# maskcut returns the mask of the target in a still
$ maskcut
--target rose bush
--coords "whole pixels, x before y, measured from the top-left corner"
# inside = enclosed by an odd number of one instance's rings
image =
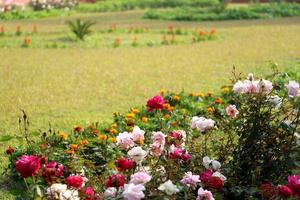
[[[24,148],[8,148],[7,153],[10,159],[10,164],[6,172],[11,179],[21,184],[21,188],[27,192],[21,195],[33,198],[38,197],[48,199],[124,199],[132,200],[144,199],[248,199],[262,199],[299,198],[299,152],[298,138],[300,115],[299,80],[292,80],[284,73],[277,72],[265,79],[257,78],[251,74],[244,80],[235,75],[231,85],[223,87],[220,95],[197,93],[171,93],[163,90],[145,103],[144,107],[130,109],[129,114],[114,113],[114,121],[110,124],[93,123],[85,127],[76,125],[71,133],[57,132],[51,128],[46,132],[42,132],[40,140],[33,142],[28,131],[28,117],[24,115],[21,125],[25,126],[23,133],[28,146]]]

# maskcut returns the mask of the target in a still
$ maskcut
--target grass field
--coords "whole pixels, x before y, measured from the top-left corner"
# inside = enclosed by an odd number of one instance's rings
[[[150,21],[142,18],[143,13],[139,11],[130,12],[95,14],[82,14],[68,18],[82,18],[95,20],[98,24],[94,27],[95,31],[107,28],[113,23],[124,28],[135,26],[146,26],[152,29],[160,29],[165,28],[170,24],[188,29],[200,29],[209,30],[214,27],[221,36],[218,40],[194,44],[185,44],[169,46],[131,48],[133,47],[122,47],[115,49],[110,47],[84,48],[80,47],[51,49],[43,48],[31,48],[25,49],[18,46],[0,49],[0,92],[0,134],[18,135],[18,117],[21,113],[19,109],[24,109],[30,116],[32,130],[48,128],[49,121],[54,128],[68,131],[76,124],[84,124],[88,121],[108,121],[114,111],[122,112],[133,106],[144,104],[146,99],[155,94],[162,88],[177,91],[184,89],[188,91],[217,91],[222,84],[227,83],[233,64],[240,71],[246,74],[250,72],[261,75],[269,71],[268,64],[270,60],[278,63],[281,69],[288,68],[294,68],[300,71],[300,35],[300,18],[291,18],[267,20],[235,21],[195,23],[187,22]],[[68,29],[64,23],[65,19],[52,18],[40,20],[0,22],[9,31],[14,32],[17,25],[21,25],[24,31],[31,31],[34,24],[38,27],[38,33],[46,38],[67,34]],[[18,145],[16,140],[1,144],[0,152],[3,152],[9,144]],[[6,165],[5,155],[1,154],[1,172]],[[6,192],[0,193],[0,199],[12,199]],[[4,43],[11,39],[0,38],[0,43]]]

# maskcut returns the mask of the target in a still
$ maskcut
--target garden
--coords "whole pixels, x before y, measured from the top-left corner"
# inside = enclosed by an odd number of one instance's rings
[[[295,2],[280,1],[265,3],[236,4],[229,1],[187,0],[106,0],[85,2],[69,1],[27,1],[26,5],[2,3],[0,15],[0,91],[0,125],[1,173],[0,199],[99,200],[181,199],[212,200],[257,200],[261,199],[294,200],[300,199],[300,25],[300,5]]]

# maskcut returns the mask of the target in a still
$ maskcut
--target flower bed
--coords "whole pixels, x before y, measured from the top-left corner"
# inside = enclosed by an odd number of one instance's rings
[[[162,90],[160,94],[149,99],[143,107],[130,109],[126,114],[114,113],[114,122],[110,124],[93,123],[87,127],[75,126],[72,133],[58,132],[50,128],[49,131],[40,133],[40,140],[33,142],[28,131],[28,119],[25,113],[20,123],[27,146],[6,149],[11,162],[5,174],[21,186],[21,196],[31,198],[41,197],[49,199],[126,199],[130,200],[147,199],[242,199],[279,199],[289,198],[296,199],[300,197],[300,176],[297,167],[299,156],[299,148],[300,94],[299,84],[284,73],[276,72],[266,80],[256,78],[251,74],[244,80],[235,73],[231,86],[224,86],[220,95],[182,92],[178,94]]]

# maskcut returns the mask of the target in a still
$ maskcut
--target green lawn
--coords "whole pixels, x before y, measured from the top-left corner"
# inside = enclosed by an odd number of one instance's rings
[[[300,17],[292,18],[264,20],[213,22],[183,22],[151,21],[142,19],[143,11],[131,11],[120,13],[84,14],[68,17],[73,19],[78,18],[92,19],[97,21],[94,31],[106,29],[113,23],[122,28],[146,26],[153,30],[165,29],[170,24],[191,30],[195,29],[208,30],[215,27],[221,38],[217,40],[194,44],[188,43],[177,45],[153,47],[141,47],[135,48],[128,46],[115,49],[108,46],[93,48],[86,48],[79,45],[68,48],[51,49],[47,48],[22,48],[17,45],[7,48],[0,48],[0,92],[0,134],[18,135],[18,117],[21,113],[19,109],[24,109],[30,116],[32,130],[48,128],[49,121],[54,128],[68,131],[76,124],[84,124],[88,121],[108,121],[114,111],[124,111],[133,106],[144,104],[146,99],[155,94],[162,88],[177,91],[184,89],[188,91],[217,91],[221,85],[227,83],[233,64],[240,71],[246,74],[250,72],[260,75],[264,74],[269,70],[268,65],[270,60],[278,63],[281,68],[294,68],[300,70],[299,64],[300,46]],[[4,25],[8,31],[14,32],[17,25],[21,26],[24,31],[30,32],[34,23],[38,28],[39,40],[60,37],[69,34],[68,29],[64,23],[66,19],[56,18],[38,20],[1,22],[0,26]],[[13,43],[17,41],[8,37],[0,37],[0,43]],[[1,154],[1,171],[7,165],[5,154]],[[2,153],[9,144],[18,145],[16,140],[9,143],[1,144],[0,149]],[[10,199],[6,192],[0,193],[0,199]],[[106,41],[99,33],[99,39]],[[122,32],[118,36],[125,37]],[[22,37],[18,39],[22,41]]]

